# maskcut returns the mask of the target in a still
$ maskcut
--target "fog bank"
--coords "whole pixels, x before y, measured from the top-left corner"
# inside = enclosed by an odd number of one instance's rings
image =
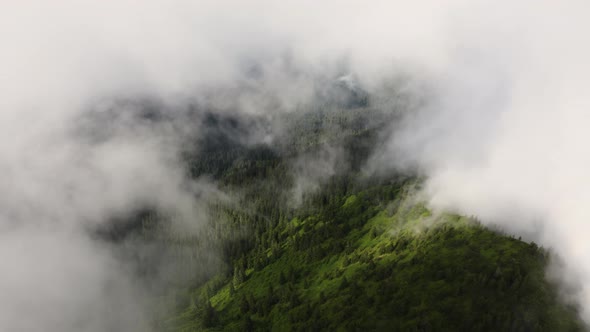
[[[0,181],[0,258],[5,272],[0,278],[0,316],[0,330],[34,330],[87,331],[124,330],[141,320],[143,300],[131,284],[133,277],[108,250],[100,247],[87,234],[88,225],[99,225],[114,214],[123,214],[148,204],[182,216],[178,227],[194,230],[202,223],[200,207],[193,197],[202,184],[190,182],[177,155],[184,138],[198,134],[198,128],[182,120],[186,105],[261,114],[294,111],[313,100],[323,85],[351,73],[379,106],[399,109],[390,86],[403,90],[413,100],[369,166],[372,170],[415,169],[426,177],[425,191],[434,207],[478,216],[485,222],[499,224],[511,232],[528,234],[563,257],[567,275],[580,275],[584,290],[578,299],[590,321],[590,246],[586,238],[590,189],[588,141],[590,86],[589,48],[585,34],[589,27],[589,5],[582,1],[522,1],[516,4],[462,0],[402,2],[398,1],[149,1],[128,0],[109,2],[59,0],[49,3],[7,0],[0,4],[0,169],[3,175]],[[156,124],[125,116],[131,111],[114,100],[140,100],[156,99],[172,120]],[[115,114],[111,124],[85,127],[85,119],[93,112]]]

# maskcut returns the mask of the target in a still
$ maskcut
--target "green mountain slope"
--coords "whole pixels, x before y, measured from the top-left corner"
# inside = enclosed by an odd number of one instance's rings
[[[173,282],[161,298],[162,313],[153,316],[156,330],[179,331],[580,331],[586,329],[578,319],[577,308],[560,303],[557,288],[544,278],[549,254],[534,244],[486,229],[475,220],[453,215],[434,215],[411,195],[421,183],[414,177],[397,174],[366,176],[361,172],[386,125],[366,120],[393,118],[374,110],[349,109],[285,117],[285,133],[273,144],[244,144],[229,133],[233,131],[246,132],[239,121],[215,118],[207,120],[213,125],[198,145],[200,150],[185,154],[189,172],[195,177],[208,176],[219,184],[220,189],[231,196],[230,200],[209,203],[210,223],[198,234],[184,238],[166,235],[165,224],[153,217],[138,221],[142,239],[154,239],[159,248],[171,248],[167,266],[177,266],[190,272],[184,282]],[[318,187],[304,194],[300,202],[294,202],[293,189],[299,180],[296,167],[303,156],[308,163],[322,157],[322,149],[337,143],[342,156],[333,175],[313,178]]]
[[[555,288],[544,279],[544,269],[547,263],[547,253],[536,246],[486,229],[471,220],[449,215],[433,217],[422,205],[408,203],[406,184],[373,186],[351,195],[332,197],[325,203],[318,194],[317,213],[305,213],[280,223],[263,235],[271,238],[266,246],[257,246],[234,262],[233,273],[219,276],[189,294],[191,300],[178,316],[167,323],[176,330],[245,331],[253,330],[296,331],[326,330],[332,331],[576,331],[582,328],[576,318],[575,310],[558,303]]]

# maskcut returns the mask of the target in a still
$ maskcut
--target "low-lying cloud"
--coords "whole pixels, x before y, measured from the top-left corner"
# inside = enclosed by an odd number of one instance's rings
[[[148,1],[128,0],[109,2],[59,0],[50,2],[8,0],[0,4],[0,172],[0,216],[2,273],[0,286],[0,330],[124,331],[142,315],[142,299],[130,285],[132,277],[115,257],[85,234],[88,225],[100,224],[114,214],[129,212],[146,204],[182,215],[183,225],[200,224],[194,194],[201,186],[188,180],[178,155],[182,139],[198,134],[198,128],[177,119],[156,124],[119,116],[130,112],[113,101],[151,99],[160,102],[170,118],[182,119],[186,105],[261,114],[292,111],[314,99],[324,83],[351,74],[380,107],[398,109],[391,90],[382,88],[404,77],[406,84],[393,84],[415,98],[370,166],[374,169],[417,169],[427,178],[425,188],[433,206],[482,217],[483,221],[499,224],[514,232],[532,234],[537,241],[552,248],[564,259],[565,273],[579,274],[584,288],[578,299],[590,321],[590,249],[586,236],[590,190],[588,142],[590,51],[585,39],[589,5],[582,1],[525,1],[510,4],[487,1],[363,1]],[[88,128],[85,120],[104,108],[114,112],[115,124]]]

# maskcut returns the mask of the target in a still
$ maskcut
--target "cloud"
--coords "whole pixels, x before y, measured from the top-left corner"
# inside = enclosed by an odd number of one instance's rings
[[[457,48],[452,53],[453,59],[445,69],[431,76],[428,83],[433,92],[426,106],[408,116],[387,145],[389,162],[403,168],[416,167],[427,177],[426,191],[433,206],[481,217],[485,222],[497,224],[512,232],[528,235],[532,239],[552,248],[564,259],[562,274],[581,278],[582,290],[577,299],[582,305],[584,317],[588,321],[590,266],[585,263],[590,257],[590,249],[585,235],[587,231],[589,188],[587,169],[590,161],[587,144],[588,108],[589,67],[585,59],[590,51],[579,32],[587,30],[586,3],[569,1],[559,4],[544,2],[526,5],[473,7],[469,14],[454,21]]]
[[[588,247],[585,235],[590,184],[587,171],[590,161],[587,145],[589,50],[585,39],[588,5],[582,1],[528,1],[506,4],[489,1],[345,1],[152,1],[126,0],[111,2],[61,0],[49,2],[8,0],[0,3],[0,172],[0,228],[3,232],[4,263],[6,295],[0,302],[0,329],[94,331],[126,329],[130,321],[82,319],[93,305],[111,309],[116,302],[141,316],[141,298],[129,293],[123,301],[99,291],[118,279],[114,289],[126,289],[130,276],[111,253],[99,247],[85,233],[86,226],[99,224],[113,214],[126,212],[147,203],[184,215],[190,221],[200,214],[194,199],[195,187],[188,183],[177,154],[179,143],[199,130],[185,121],[183,106],[196,105],[212,109],[238,109],[243,112],[270,114],[280,111],[293,111],[313,98],[324,82],[352,72],[360,84],[383,108],[402,109],[385,86],[405,89],[407,111],[376,159],[373,168],[416,168],[427,177],[426,190],[433,206],[481,217],[515,232],[536,233],[535,238],[563,256],[568,273],[580,274],[584,289],[579,301],[590,311]],[[172,120],[154,124],[126,114],[136,114],[113,100],[146,100],[157,100]],[[50,313],[36,316],[29,326],[32,292]],[[88,128],[84,118],[108,108],[106,120]],[[31,279],[38,274],[54,283]]]

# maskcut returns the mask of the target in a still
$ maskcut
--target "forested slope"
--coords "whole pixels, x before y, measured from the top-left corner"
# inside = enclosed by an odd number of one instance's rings
[[[259,235],[253,248],[236,258],[232,263],[233,268],[187,294],[190,298],[187,305],[177,317],[168,322],[175,329],[190,331],[203,329],[233,331],[263,330],[284,331],[336,330],[459,331],[580,331],[574,309],[558,304],[556,289],[543,278],[548,254],[536,246],[486,229],[472,220],[450,215],[434,217],[419,204],[408,203],[403,184],[373,186],[350,195],[317,195],[317,213],[302,212],[289,219],[282,219]]]
[[[209,131],[198,144],[199,149],[186,154],[188,168],[194,178],[206,176],[216,181],[232,199],[211,202],[209,206],[210,222],[203,230],[204,236],[181,239],[161,236],[159,241],[200,253],[192,256],[190,263],[198,270],[201,261],[204,270],[188,282],[174,285],[163,303],[172,309],[154,322],[158,329],[173,331],[450,331],[579,331],[584,329],[577,316],[577,309],[560,302],[556,286],[544,279],[550,253],[535,245],[485,228],[474,219],[448,214],[433,215],[414,195],[420,185],[418,177],[396,173],[368,175],[362,171],[387,121],[371,121],[367,119],[391,119],[391,115],[364,108],[339,110],[286,117],[287,131],[272,144],[247,144],[230,133],[248,131],[248,126],[233,118],[211,117],[206,119]],[[332,173],[311,179],[316,183],[297,200],[293,191],[302,176],[296,169],[301,160],[312,163],[325,157],[326,149],[339,152]],[[160,230],[153,218],[139,218],[143,236],[152,236]],[[216,269],[205,268],[203,252],[216,252],[221,257]]]

